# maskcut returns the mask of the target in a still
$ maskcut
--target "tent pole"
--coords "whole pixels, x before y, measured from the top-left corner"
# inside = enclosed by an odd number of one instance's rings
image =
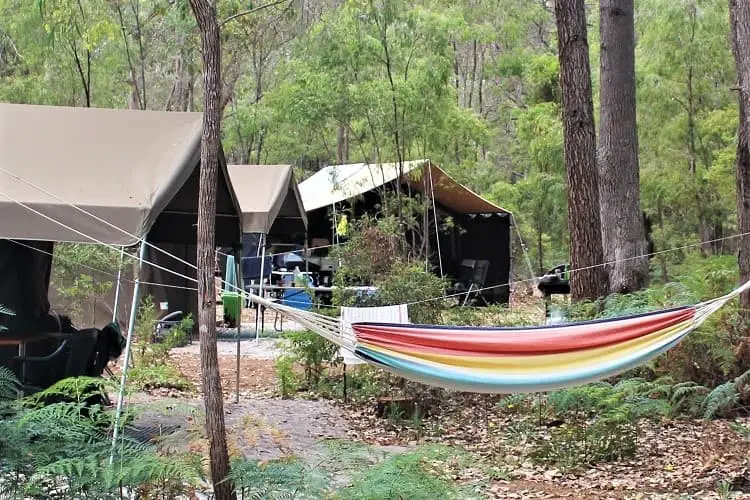
[[[235,403],[239,403],[240,379],[241,330],[242,320],[242,312],[244,308],[244,286],[242,274],[241,261],[242,255],[241,251],[238,250],[236,259],[237,279],[237,283],[239,287],[239,317],[237,321],[237,334],[236,357],[236,388]]]
[[[261,237],[262,244],[261,255],[260,276],[259,291],[259,295],[262,299],[263,297],[264,271],[266,243],[266,234],[262,232]],[[256,342],[259,342],[259,336],[260,330],[263,326],[263,320],[260,321],[260,328],[258,327],[258,323],[261,317],[261,306],[260,304],[257,305],[256,322]]]
[[[128,328],[120,388],[118,392],[118,398],[112,442],[112,446],[109,463],[113,465],[115,452],[119,431],[120,419],[121,419],[124,401],[124,394],[126,385],[128,368],[132,346],[139,297],[140,279],[146,248],[146,236],[144,236],[140,244],[138,266],[138,272],[135,278],[130,317],[129,318]]]
[[[118,269],[115,294],[114,301],[112,319],[112,323],[117,323],[117,315],[119,303],[119,299],[121,284],[122,268],[124,260],[124,245],[121,249]]]
[[[434,189],[432,173],[432,167],[431,163],[428,163],[428,167],[430,186],[430,194],[432,202],[432,206],[433,214],[436,230],[436,240],[438,257],[440,273],[441,279],[444,279],[444,275],[440,243],[439,238],[439,225],[437,215],[434,193]]]
[[[309,249],[308,242],[308,235],[307,231],[305,231],[304,242],[304,248],[303,253],[305,260],[305,272],[309,274],[309,264],[308,247]]]

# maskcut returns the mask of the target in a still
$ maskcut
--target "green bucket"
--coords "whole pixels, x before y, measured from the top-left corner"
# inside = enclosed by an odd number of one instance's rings
[[[241,308],[241,298],[239,293],[233,292],[223,292],[221,296],[222,297],[223,313],[225,317],[229,319],[231,324],[236,325],[240,322]]]

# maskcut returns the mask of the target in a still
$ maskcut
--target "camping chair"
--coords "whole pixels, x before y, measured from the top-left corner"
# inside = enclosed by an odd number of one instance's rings
[[[81,376],[93,376],[93,360],[96,352],[99,330],[93,328],[78,331],[67,337],[54,352],[45,356],[17,356],[13,359],[22,364],[26,370],[19,371],[28,373],[41,374],[29,381],[25,376],[21,383],[22,391],[28,395],[43,391],[62,379]],[[28,368],[37,368],[30,372]]]
[[[544,297],[545,307],[545,317],[549,319],[549,307],[552,295],[566,295],[570,294],[571,289],[569,280],[570,268],[569,264],[565,263],[557,266],[548,271],[545,275],[540,278],[537,288],[541,291]]]
[[[456,291],[460,293],[466,292],[464,300],[461,305],[466,306],[473,292],[476,298],[480,298],[487,306],[487,302],[483,297],[480,292],[485,285],[489,266],[489,261],[485,260],[463,259],[459,265],[458,280],[455,287]]]

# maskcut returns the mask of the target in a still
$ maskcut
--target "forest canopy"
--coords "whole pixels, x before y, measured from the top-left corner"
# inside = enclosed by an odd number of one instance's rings
[[[327,164],[365,161],[378,163],[429,157],[471,188],[515,213],[537,273],[566,260],[568,237],[557,37],[552,3],[544,0],[384,0],[293,0],[277,2],[248,16],[242,14],[262,3],[219,0],[223,57],[223,147],[230,163],[292,163],[303,176]],[[636,63],[641,199],[658,250],[720,238],[736,231],[734,163],[738,117],[726,0],[642,0],[635,3]],[[0,100],[5,102],[186,111],[202,109],[201,59],[198,28],[186,0],[39,0],[35,2],[0,0]],[[598,109],[599,16],[597,2],[587,3],[594,106]],[[731,239],[702,246],[705,255],[733,250]],[[662,257],[658,271],[666,274],[679,253]]]

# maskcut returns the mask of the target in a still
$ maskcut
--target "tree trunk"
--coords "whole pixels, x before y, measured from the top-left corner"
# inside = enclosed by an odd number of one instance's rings
[[[602,230],[602,242],[605,261],[612,263],[607,267],[610,291],[616,293],[629,293],[640,289],[648,282],[649,274],[648,258],[635,258],[646,255],[646,241],[640,205],[640,194],[636,113],[634,15],[633,0],[600,0],[600,25],[601,43],[600,66],[601,83],[600,96],[600,128],[598,165]]]
[[[564,153],[567,174],[568,211],[570,234],[570,259],[573,272],[571,278],[571,299],[576,300],[596,299],[606,294],[607,288],[606,275],[602,266],[603,258],[599,204],[598,175],[596,165],[596,141],[593,114],[592,91],[584,0],[555,1],[563,111]]]
[[[739,84],[739,105],[740,115],[736,161],[738,220],[740,234],[750,232],[750,4],[745,0],[730,0],[729,4],[732,39],[732,47]],[[739,238],[738,247],[738,257],[741,283],[750,279],[750,235]],[[750,291],[740,295],[741,320],[745,326],[750,325]],[[750,342],[746,336],[739,350],[740,363],[746,368],[750,365]]]
[[[197,237],[198,299],[202,385],[206,412],[206,429],[209,442],[210,467],[216,500],[236,499],[231,483],[225,480],[230,470],[225,428],[222,393],[216,342],[216,293],[214,280],[215,264],[215,229],[216,197],[220,143],[221,97],[221,56],[219,32],[215,8],[210,0],[189,0],[200,30],[203,61],[204,85],[204,105],[199,197]]]

